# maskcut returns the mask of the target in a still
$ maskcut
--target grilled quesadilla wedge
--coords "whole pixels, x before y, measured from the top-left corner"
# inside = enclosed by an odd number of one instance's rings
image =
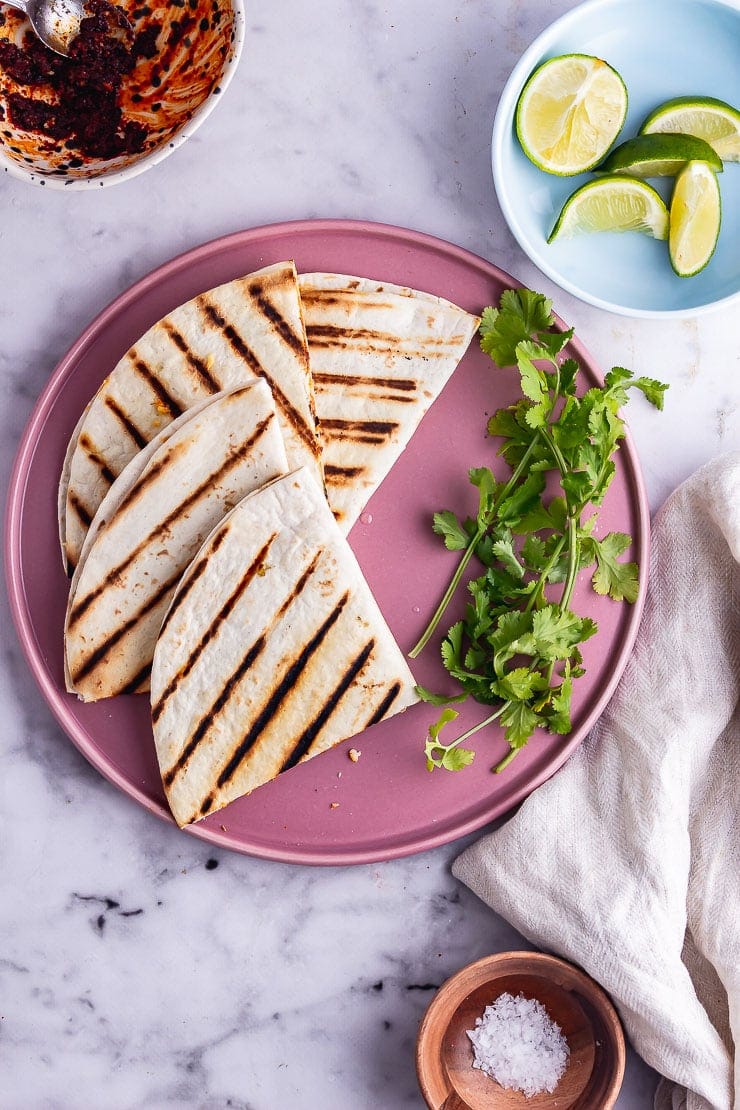
[[[65,571],[71,575],[72,571],[66,557],[66,531],[67,497],[72,460],[77,446],[77,442],[93,401],[89,401],[82,413],[72,433],[66,449],[58,490],[57,504],[59,537]]]
[[[178,580],[216,523],[247,494],[288,470],[271,391],[265,382],[259,381],[219,395],[163,442],[118,505],[114,516],[99,528],[71,590],[65,629],[65,645],[68,686],[85,702],[145,689],[157,635]]]
[[[73,575],[70,590],[75,591],[88,553],[98,533],[108,520],[112,520],[120,505],[128,496],[130,489],[141,475],[156,451],[189,420],[223,394],[217,394],[197,403],[166,426],[130,460],[107,491],[86,533]]]
[[[157,753],[166,795],[177,823],[182,826],[201,819],[285,771],[417,701],[413,677],[317,484],[303,468],[246,497],[215,529],[180,582],[155,648],[151,679],[152,720]]]
[[[88,527],[109,486],[129,461],[162,427],[194,404],[212,394],[264,378],[272,388],[291,466],[308,465],[320,479],[320,452],[316,433],[306,342],[294,263],[285,261],[201,294],[170,313],[148,330],[121,359],[94,397],[78,437],[66,477],[64,537],[66,561],[72,568],[76,565]]]
[[[347,532],[408,443],[427,409],[435,400],[463,356],[479,323],[479,318],[438,297],[404,287],[344,275],[313,273],[298,276],[310,355],[328,501],[343,532]]]

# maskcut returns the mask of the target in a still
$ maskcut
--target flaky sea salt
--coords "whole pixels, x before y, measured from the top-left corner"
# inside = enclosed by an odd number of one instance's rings
[[[474,1047],[474,1066],[487,1074],[504,1088],[522,1091],[527,1098],[544,1091],[552,1093],[566,1070],[570,1050],[558,1024],[551,1020],[544,1006],[538,1000],[502,993],[476,1020],[475,1028],[466,1031]]]

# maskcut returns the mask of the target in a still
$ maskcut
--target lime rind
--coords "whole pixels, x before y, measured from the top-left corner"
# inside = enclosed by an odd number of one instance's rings
[[[626,86],[620,74],[604,60],[588,54],[565,54],[549,59],[536,68],[522,88],[515,111],[515,127],[518,140],[526,156],[542,171],[559,176],[572,176],[594,168],[603,158],[615,142],[624,124],[627,112],[628,98]]]
[[[620,174],[600,177],[589,181],[577,189],[568,197],[548,238],[548,243],[583,232],[604,231],[639,231],[661,240],[668,238],[669,220],[667,207],[660,194],[643,180]]]
[[[625,174],[638,178],[665,176],[676,176],[689,161],[704,161],[717,172],[723,172],[722,160],[707,141],[695,136],[675,133],[650,133],[639,135],[626,141],[615,148],[598,168],[602,172]]]
[[[677,133],[687,134],[704,139],[722,160],[736,162],[740,161],[740,112],[730,104],[717,98],[700,96],[674,98],[661,104],[648,115],[640,127],[640,134]]]
[[[672,268],[679,277],[692,277],[705,269],[714,254],[720,233],[722,209],[720,188],[716,173],[702,161],[689,163],[676,179],[670,208],[669,255]]]

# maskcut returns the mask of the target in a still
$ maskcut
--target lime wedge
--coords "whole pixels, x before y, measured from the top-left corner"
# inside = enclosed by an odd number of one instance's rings
[[[515,120],[517,136],[526,155],[535,165],[549,173],[565,176],[577,174],[593,167],[603,158],[622,128],[627,110],[627,91],[621,76],[603,60],[589,55],[569,54],[551,59],[540,66],[530,77],[524,87],[517,103]]]
[[[635,177],[676,176],[689,161],[704,161],[718,172],[723,170],[722,160],[705,140],[691,135],[675,134],[642,134],[621,144],[612,151],[598,169],[611,173],[623,173]]]
[[[699,96],[676,98],[663,103],[650,114],[642,124],[640,131],[647,134],[674,132],[695,136],[704,139],[724,161],[740,162],[740,112],[722,100]]]
[[[721,202],[718,180],[713,170],[701,161],[689,163],[676,179],[670,211],[669,254],[674,271],[681,277],[693,276],[707,265],[715,249],[720,230],[721,216]]]
[[[666,239],[668,234],[668,211],[660,195],[642,180],[621,175],[606,176],[589,181],[574,192],[566,201],[548,240],[568,238],[579,232],[604,231],[623,231],[634,230],[644,232],[658,239]]]

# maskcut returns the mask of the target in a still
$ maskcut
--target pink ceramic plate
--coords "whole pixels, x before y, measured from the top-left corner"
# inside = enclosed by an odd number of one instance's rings
[[[28,662],[54,715],[74,743],[102,774],[152,812],[171,822],[159,778],[145,697],[125,697],[86,706],[63,690],[62,629],[68,582],[62,570],[57,538],[56,493],[66,444],[83,407],[124,351],[157,319],[183,301],[212,286],[276,261],[294,257],[299,271],[336,271],[408,285],[451,299],[474,313],[497,301],[503,288],[520,284],[480,258],[448,243],[414,232],[363,222],[314,221],[283,224],[245,231],[199,247],[166,264],[125,292],[90,325],[57,367],[39,400],[22,439],[10,485],[5,536],[7,578],[13,615]],[[586,676],[575,685],[573,733],[566,739],[538,734],[504,774],[495,777],[489,769],[507,750],[499,729],[491,728],[474,738],[479,757],[460,774],[426,772],[423,754],[425,730],[437,711],[421,705],[376,726],[352,742],[363,752],[357,764],[347,758],[348,743],[297,768],[189,829],[189,833],[223,847],[278,860],[329,865],[383,860],[438,845],[477,829],[511,808],[559,768],[587,733],[613,692],[634,640],[645,590],[645,574],[638,603],[630,606],[595,597],[586,583],[575,592],[574,607],[597,618],[600,633],[585,645]],[[493,446],[484,435],[486,415],[518,396],[518,373],[496,369],[475,342],[349,538],[400,646],[407,651],[419,636],[453,569],[454,558],[431,532],[431,514],[442,507],[475,508],[466,474],[471,465],[495,464]],[[617,475],[602,511],[600,528],[628,532],[634,537],[633,558],[647,568],[648,511],[635,450],[628,440],[620,451]],[[413,666],[419,682],[438,689],[446,677],[437,654],[438,637]],[[587,351],[573,343],[589,381],[600,377]],[[463,727],[481,718],[482,706],[465,705],[459,722]]]

